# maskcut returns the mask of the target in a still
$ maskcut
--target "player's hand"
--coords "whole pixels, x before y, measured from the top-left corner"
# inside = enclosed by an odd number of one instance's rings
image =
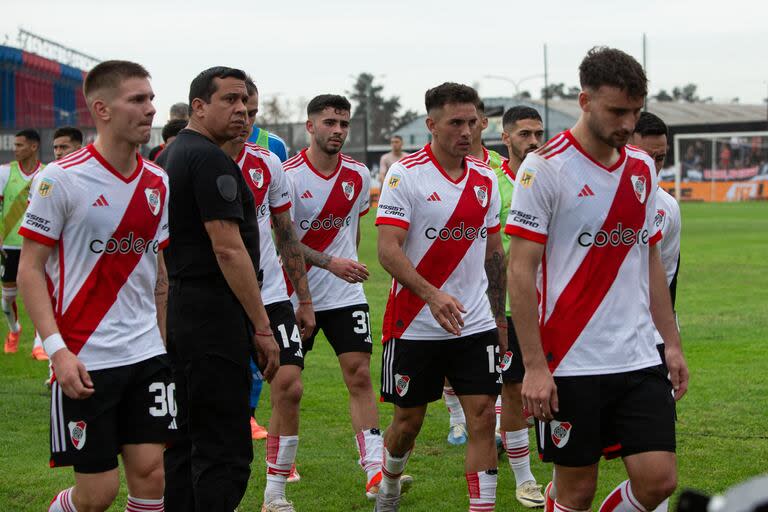
[[[68,398],[81,400],[90,397],[95,391],[92,381],[82,362],[68,349],[64,348],[54,353],[52,357],[52,362],[57,381]]]
[[[554,417],[554,413],[559,412],[559,404],[556,386],[552,375],[547,366],[543,366],[535,368],[526,368],[525,374],[522,385],[521,394],[522,402],[525,409],[540,421],[551,421]]]
[[[437,289],[434,294],[427,299],[427,303],[433,316],[440,326],[448,332],[457,336],[461,336],[461,329],[464,325],[462,313],[466,313],[464,306],[454,297]]]
[[[361,283],[367,280],[369,276],[369,272],[366,265],[352,259],[332,257],[328,265],[327,270],[331,272],[338,277],[350,283]]]
[[[497,323],[498,334],[499,344],[499,353],[502,357],[508,350],[508,329],[513,328],[505,322],[505,324]]]
[[[266,328],[263,332],[269,331],[270,335],[266,336],[262,334],[254,334],[253,341],[257,356],[257,364],[264,378],[268,383],[271,382],[280,366],[280,348],[272,333],[271,328]]]
[[[314,310],[311,303],[305,304],[300,303],[295,313],[297,324],[299,328],[301,336],[301,340],[304,341],[310,337],[314,331],[316,324],[316,320]]]
[[[674,397],[676,401],[681,399],[687,391],[689,378],[688,368],[682,352],[679,348],[665,345],[665,358],[674,392]]]

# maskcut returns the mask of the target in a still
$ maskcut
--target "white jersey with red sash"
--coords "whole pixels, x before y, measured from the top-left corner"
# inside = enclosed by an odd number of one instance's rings
[[[291,207],[290,194],[286,175],[282,170],[282,164],[275,154],[254,144],[247,143],[236,160],[242,172],[245,180],[254,195],[259,229],[260,255],[260,268],[263,273],[262,300],[265,305],[288,300],[286,284],[271,232],[271,213],[278,213],[286,211]]]
[[[629,146],[621,148],[619,160],[608,169],[595,161],[584,151],[570,132],[565,131],[526,157],[517,174],[514,193],[505,229],[506,233],[546,245],[538,279],[540,298],[540,331],[544,352],[554,376],[572,376],[619,373],[640,369],[661,363],[654,341],[654,328],[649,309],[649,248],[662,237],[655,224],[657,179],[653,162],[647,154]]]
[[[306,155],[306,149],[282,164],[290,184],[293,219],[301,242],[313,249],[333,256],[357,260],[357,246],[356,241],[359,218],[368,212],[370,196],[370,173],[367,166],[340,153],[337,167],[330,176],[324,176],[314,169]],[[361,283],[351,284],[320,268],[308,266],[308,280],[315,311],[322,311],[367,303]],[[293,301],[298,301],[289,285],[289,292]]]
[[[54,248],[45,268],[58,328],[69,350],[75,353],[89,371],[132,364],[166,352],[157,325],[154,293],[157,277],[157,255],[168,243],[168,178],[161,168],[138,157],[136,168],[128,178],[122,176],[90,145],[46,167],[34,180],[30,203],[20,229],[21,236]]]
[[[402,159],[390,167],[383,185],[378,208],[376,223],[400,227],[408,231],[403,250],[420,275],[434,286],[458,299],[465,306],[463,336],[495,329],[495,323],[486,293],[488,283],[484,265],[488,233],[499,232],[500,199],[496,175],[486,164],[472,157],[466,157],[464,173],[456,180],[450,179],[432,154],[431,146],[427,145],[421,150]],[[383,341],[395,338],[414,340],[439,340],[457,338],[440,327],[425,302],[407,288],[393,280],[384,318]]]

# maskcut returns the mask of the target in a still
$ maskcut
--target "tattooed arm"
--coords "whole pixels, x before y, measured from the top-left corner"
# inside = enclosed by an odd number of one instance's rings
[[[488,233],[485,260],[485,269],[488,281],[487,295],[489,299],[491,310],[499,330],[499,336],[500,352],[503,353],[507,351],[507,323],[505,314],[506,286],[506,270],[504,264],[504,251],[500,232]]]
[[[322,268],[331,272],[338,277],[350,283],[361,283],[367,280],[369,275],[366,265],[357,261],[351,259],[335,257],[313,249],[304,244],[299,242],[304,258],[308,264]]]

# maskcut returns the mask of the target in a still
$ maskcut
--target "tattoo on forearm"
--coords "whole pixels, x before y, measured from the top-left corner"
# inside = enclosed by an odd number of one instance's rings
[[[331,256],[321,252],[312,249],[304,244],[299,242],[305,260],[308,264],[322,268],[326,270],[331,260]]]
[[[294,228],[287,214],[285,216],[281,215],[276,215],[273,219],[273,226],[277,248],[281,258],[283,266],[300,300],[309,300],[310,296],[306,272],[306,266],[302,248],[303,246],[298,239]]]
[[[485,262],[485,268],[488,281],[488,287],[487,292],[492,312],[497,321],[503,321],[505,317],[506,279],[504,264],[504,253],[499,251],[495,251],[487,255]]]

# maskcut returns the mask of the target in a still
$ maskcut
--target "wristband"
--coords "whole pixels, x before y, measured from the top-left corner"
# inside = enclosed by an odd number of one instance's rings
[[[274,334],[270,331],[266,332],[260,332],[256,331],[254,332],[255,336],[268,337],[272,337],[273,335]]]
[[[311,305],[314,303],[310,300],[306,301],[299,301],[299,304],[302,305]]]
[[[62,349],[66,348],[66,344],[63,339],[60,333],[54,333],[42,341],[43,347],[47,355],[52,358],[55,353]]]
[[[500,329],[504,329],[508,330],[508,324],[506,323],[500,324],[502,323],[497,323],[496,326]]]

